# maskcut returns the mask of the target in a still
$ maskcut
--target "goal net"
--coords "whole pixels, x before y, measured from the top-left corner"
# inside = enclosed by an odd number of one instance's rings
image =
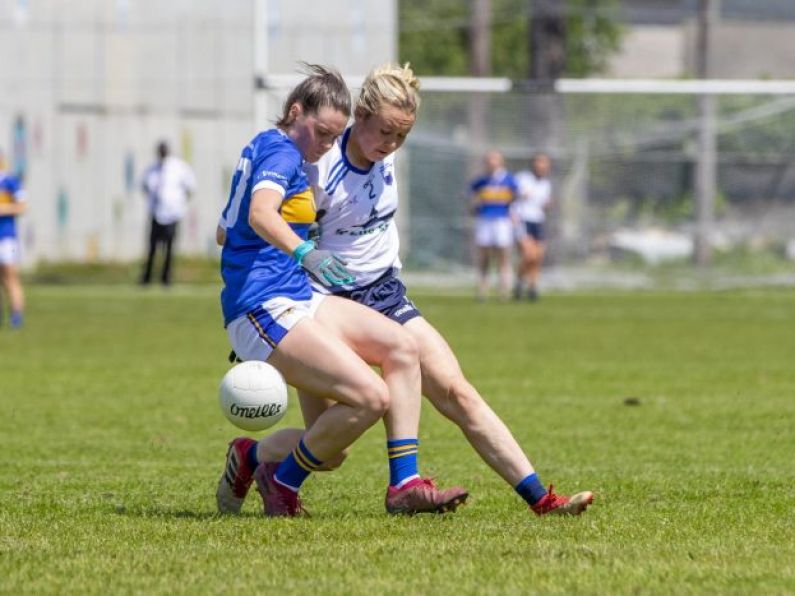
[[[552,157],[555,204],[548,219],[549,256],[552,263],[588,263],[625,260],[658,263],[670,260],[688,261],[692,258],[696,220],[697,172],[703,156],[698,134],[704,125],[698,99],[706,93],[714,98],[715,185],[714,216],[708,239],[716,260],[728,255],[760,254],[766,259],[783,259],[795,236],[795,172],[791,158],[795,135],[795,84],[783,81],[662,81],[559,80],[555,91],[534,89],[498,80],[478,91],[448,80],[443,86],[431,79],[424,87],[421,113],[400,160],[403,169],[402,200],[407,207],[402,224],[407,267],[441,269],[470,267],[472,219],[467,208],[467,183],[479,171],[481,155],[489,149],[501,150],[511,171],[527,169],[535,152],[546,152]]]

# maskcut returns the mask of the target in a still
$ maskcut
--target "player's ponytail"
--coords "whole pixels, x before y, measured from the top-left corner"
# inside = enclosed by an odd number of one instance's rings
[[[391,63],[387,63],[372,70],[367,76],[363,84],[356,103],[356,114],[365,117],[376,113],[385,105],[395,107],[415,115],[420,105],[420,98],[418,93],[420,86],[419,80],[414,74],[408,62],[402,66]]]
[[[295,118],[291,113],[291,108],[295,103],[299,104],[306,113],[316,114],[323,107],[330,107],[349,117],[351,113],[351,95],[343,78],[338,71],[319,65],[301,62],[302,70],[308,76],[292,90],[284,104],[282,117],[276,122],[278,127],[283,128],[290,126]]]

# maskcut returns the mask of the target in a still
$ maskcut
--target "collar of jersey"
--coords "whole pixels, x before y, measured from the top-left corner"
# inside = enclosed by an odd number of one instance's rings
[[[351,129],[351,126],[345,130],[342,138],[341,147],[341,155],[346,167],[352,171],[357,174],[366,174],[370,172],[374,164],[372,162],[369,168],[365,169],[358,168],[355,166],[348,160],[346,152],[347,144]]]

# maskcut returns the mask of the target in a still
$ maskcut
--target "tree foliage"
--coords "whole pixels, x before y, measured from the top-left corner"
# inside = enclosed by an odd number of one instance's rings
[[[469,2],[458,0],[399,0],[399,57],[401,62],[410,62],[419,75],[464,76],[469,75]],[[622,28],[619,22],[617,0],[568,0],[566,4],[567,56],[565,72],[566,76],[579,77],[600,72],[606,65],[609,58],[620,46]],[[492,9],[491,44],[491,66],[493,75],[521,79],[527,78],[529,60],[528,27],[532,2],[528,0],[491,0]]]

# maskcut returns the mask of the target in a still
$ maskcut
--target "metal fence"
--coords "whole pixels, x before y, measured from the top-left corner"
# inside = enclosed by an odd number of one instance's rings
[[[528,169],[532,155],[542,151],[552,155],[555,205],[550,215],[550,259],[559,262],[579,262],[619,258],[633,252],[646,261],[672,256],[688,259],[695,221],[695,177],[699,156],[697,140],[699,121],[697,94],[544,94],[530,92],[488,93],[425,92],[420,116],[402,158],[409,183],[403,185],[403,200],[408,202],[408,214],[403,223],[408,266],[437,268],[469,264],[472,220],[467,211],[467,182],[476,174],[482,154],[493,147],[503,152],[510,170]],[[734,93],[716,96],[717,193],[715,199],[716,219],[710,241],[717,252],[739,249],[766,250],[778,255],[795,236],[795,169],[791,152],[795,143],[795,95],[766,95]],[[681,247],[667,253],[667,246]]]

